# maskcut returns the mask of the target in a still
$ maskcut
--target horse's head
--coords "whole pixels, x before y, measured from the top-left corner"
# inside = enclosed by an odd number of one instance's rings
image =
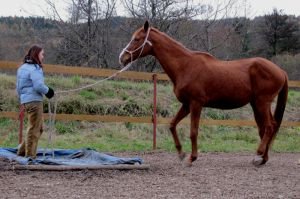
[[[150,52],[152,47],[152,43],[149,40],[149,35],[151,30],[151,26],[150,28],[149,25],[148,21],[146,21],[143,27],[137,30],[133,35],[130,41],[127,45],[122,51],[119,56],[119,63],[125,66],[129,63],[136,60],[137,59],[144,56],[149,55]]]

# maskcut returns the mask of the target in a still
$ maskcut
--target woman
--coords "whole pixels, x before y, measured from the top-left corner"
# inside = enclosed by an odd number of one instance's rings
[[[44,78],[42,62],[44,58],[44,50],[40,46],[34,45],[29,50],[24,59],[24,63],[18,68],[17,72],[17,76],[16,87],[19,100],[20,104],[24,107],[27,113],[28,117],[28,127],[26,137],[24,141],[19,145],[17,154],[21,156],[32,158],[36,158],[37,149],[38,141],[43,131],[43,95],[50,99],[55,95],[53,89],[45,85]]]

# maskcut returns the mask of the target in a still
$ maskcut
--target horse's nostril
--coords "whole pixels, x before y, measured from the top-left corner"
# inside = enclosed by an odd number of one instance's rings
[[[119,62],[122,66],[125,66],[128,62],[129,58],[128,60],[125,55],[121,56],[120,55]]]

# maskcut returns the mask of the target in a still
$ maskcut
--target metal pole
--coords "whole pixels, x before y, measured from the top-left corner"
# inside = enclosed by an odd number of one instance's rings
[[[156,109],[157,103],[156,99],[157,95],[157,74],[153,74],[153,82],[154,86],[153,93],[153,113],[152,117],[153,127],[153,150],[157,149],[156,148],[156,128],[157,124]]]

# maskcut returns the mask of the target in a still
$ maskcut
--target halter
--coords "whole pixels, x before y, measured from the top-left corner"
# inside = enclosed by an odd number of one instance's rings
[[[150,44],[148,45],[152,46],[152,43],[148,40],[149,34],[151,30],[151,28],[149,28],[146,35],[144,42],[137,48],[136,49],[131,51],[127,50],[127,49],[131,43],[134,39],[133,37],[131,40],[127,45],[122,51],[119,58],[120,59],[124,52],[126,52],[130,54],[131,58],[131,63],[133,60],[133,53],[134,53],[139,50],[141,49],[139,56],[137,57],[138,59],[141,55],[143,51],[146,44]]]

